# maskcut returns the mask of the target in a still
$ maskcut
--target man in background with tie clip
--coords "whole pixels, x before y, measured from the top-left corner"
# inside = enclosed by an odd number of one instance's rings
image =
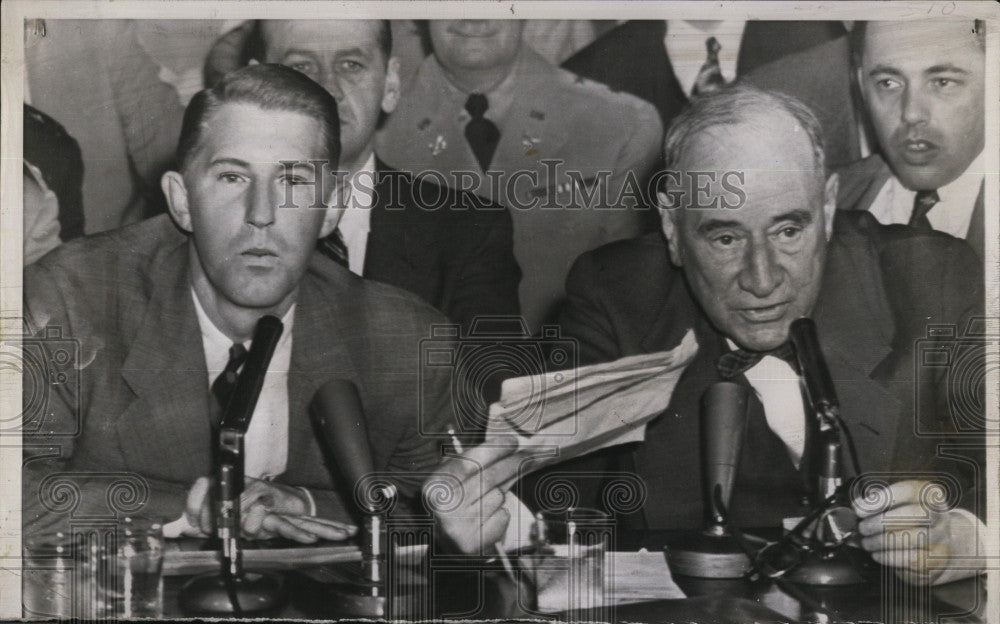
[[[339,165],[341,125],[334,96],[302,74],[280,65],[257,65],[229,73],[216,86],[195,96],[187,110],[178,146],[178,170],[166,173],[161,181],[171,212],[131,226],[66,244],[24,272],[24,311],[29,332],[49,361],[63,367],[25,400],[42,400],[25,406],[23,525],[26,536],[80,517],[106,517],[123,482],[132,486],[128,512],[174,520],[163,528],[168,537],[209,534],[212,521],[209,499],[214,433],[247,355],[255,325],[264,314],[278,317],[284,326],[246,434],[242,529],[251,538],[283,537],[301,542],[343,539],[355,533],[348,510],[355,506],[332,485],[306,411],[318,388],[333,378],[357,384],[365,411],[375,470],[391,473],[400,495],[412,501],[424,474],[436,466],[441,456],[434,436],[453,424],[449,369],[419,370],[419,343],[433,324],[448,323],[443,316],[409,292],[362,279],[317,251],[316,241],[334,230],[343,210],[334,200],[338,187],[316,183]],[[77,494],[69,503],[59,495],[68,487]]]
[[[705,507],[700,480],[699,405],[706,388],[724,379],[752,388],[748,426],[730,508],[730,520],[739,527],[779,527],[785,519],[807,515],[805,474],[818,453],[812,443],[818,425],[804,403],[789,337],[789,324],[801,317],[812,317],[840,402],[840,411],[856,446],[861,472],[868,481],[889,483],[885,490],[860,489],[850,503],[859,519],[860,544],[880,563],[896,567],[902,577],[915,582],[940,583],[978,572],[984,532],[983,457],[984,399],[975,385],[983,370],[982,349],[966,349],[961,340],[978,330],[969,321],[983,314],[984,288],[981,264],[963,242],[934,232],[883,226],[863,212],[835,213],[838,177],[827,174],[820,128],[812,112],[795,99],[745,86],[731,86],[701,97],[674,123],[665,140],[666,182],[658,195],[664,232],[611,244],[579,257],[567,281],[568,304],[560,321],[564,334],[578,340],[582,364],[671,349],[693,328],[700,350],[677,384],[667,411],[647,425],[645,441],[565,463],[557,468],[589,473],[632,472],[644,480],[648,496],[640,512],[618,516],[623,529],[699,529]],[[970,363],[970,372],[928,366],[919,357],[930,336],[941,336],[933,344]],[[579,493],[581,506],[600,506],[586,495],[601,490],[590,478]],[[943,495],[944,505],[923,505],[930,490]],[[953,395],[965,392],[970,400],[956,402]],[[938,448],[944,442],[958,443],[951,450]],[[531,487],[523,490],[530,506]]]
[[[849,210],[867,210],[882,224],[898,223],[921,229],[942,231],[967,241],[981,258],[985,258],[984,165],[982,154],[985,142],[985,24],[980,20],[929,20],[925,21],[857,22],[852,33],[854,59],[863,98],[879,145],[879,153],[842,169],[838,208]]]

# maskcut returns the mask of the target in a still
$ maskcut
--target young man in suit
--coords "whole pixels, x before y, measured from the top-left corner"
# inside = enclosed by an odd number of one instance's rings
[[[625,93],[617,93],[552,65],[523,42],[523,20],[431,20],[427,25],[433,48],[378,137],[377,151],[390,165],[412,172],[432,171],[509,209],[514,225],[514,253],[525,275],[520,285],[520,308],[533,334],[549,319],[562,301],[565,275],[576,255],[610,241],[632,236],[648,229],[650,212],[644,209],[642,181],[654,163],[662,127],[651,105]]]
[[[346,262],[353,273],[415,292],[468,330],[477,315],[518,315],[517,291],[521,272],[514,258],[511,219],[503,208],[463,191],[456,191],[387,167],[374,153],[375,130],[382,115],[393,112],[399,100],[398,60],[392,56],[391,30],[386,20],[265,20],[260,23],[264,59],[300,70],[328,90],[337,101],[340,114],[343,152],[340,167],[350,191],[338,229],[322,240],[319,248],[338,261],[346,252]]]
[[[787,92],[808,104],[820,119],[824,132],[828,162],[835,167],[859,158],[858,133],[851,94],[849,53],[846,32],[841,23],[828,21],[650,20],[632,20],[624,23],[609,31],[565,61],[563,67],[582,76],[609,85],[612,89],[635,95],[655,104],[665,129],[683,109],[693,95],[737,79],[747,80],[759,87]]]
[[[284,326],[247,434],[243,529],[253,537],[281,536],[304,542],[348,536],[351,505],[332,484],[306,413],[318,386],[335,377],[356,383],[364,406],[376,470],[393,472],[404,499],[415,495],[424,473],[435,467],[441,454],[434,436],[453,423],[449,375],[439,367],[427,371],[421,387],[419,346],[432,324],[447,320],[412,293],[359,278],[316,251],[316,241],[334,230],[343,210],[326,207],[336,189],[316,197],[318,165],[337,167],[341,125],[332,95],[300,73],[279,65],[260,65],[231,72],[214,87],[195,96],[186,113],[177,153],[179,169],[165,174],[162,183],[171,213],[61,247],[24,271],[24,310],[29,333],[44,338],[59,330],[62,340],[38,340],[54,362],[65,362],[66,340],[79,346],[65,381],[42,387],[45,404],[25,407],[38,417],[25,437],[23,518],[25,534],[81,516],[107,516],[117,482],[131,483],[135,490],[129,511],[173,520],[164,530],[170,535],[207,533],[211,523],[206,494],[212,469],[212,430],[226,402],[227,376],[240,369],[258,319],[267,313],[281,318]],[[78,494],[67,506],[57,493],[67,486]]]
[[[985,26],[978,20],[931,20],[896,22],[858,22],[852,35],[859,84],[881,152],[840,170],[841,188],[838,207],[847,210],[868,210],[880,223],[899,223],[921,228],[938,230],[966,240],[981,257],[985,257],[984,176],[982,153],[985,141]]]

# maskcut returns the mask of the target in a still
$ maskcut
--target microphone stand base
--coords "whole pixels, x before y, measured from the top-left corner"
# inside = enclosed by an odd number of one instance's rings
[[[797,566],[788,572],[783,578],[793,583],[804,585],[821,586],[843,586],[864,583],[866,579],[860,571],[861,564],[848,552],[849,548],[842,547],[829,553],[822,553],[812,552]]]
[[[252,617],[257,618],[277,615],[288,602],[288,596],[283,578],[274,574],[247,571],[232,580],[231,586],[223,574],[214,573],[197,576],[186,583],[180,593],[180,606],[184,615],[191,617]],[[234,608],[231,598],[230,588],[239,606],[239,612]]]
[[[684,535],[669,541],[665,549],[669,566],[672,574],[700,578],[739,578],[745,576],[752,568],[750,560],[733,537],[727,533],[721,534],[709,534],[700,532]]]

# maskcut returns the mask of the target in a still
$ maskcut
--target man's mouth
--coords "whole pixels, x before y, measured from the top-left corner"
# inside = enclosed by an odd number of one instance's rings
[[[921,138],[908,138],[899,142],[900,153],[904,161],[913,166],[917,166],[926,164],[936,157],[940,149],[935,143]]]
[[[266,248],[255,247],[243,251],[240,255],[259,258],[272,257],[278,257],[278,254],[273,250]]]
[[[748,322],[753,323],[761,323],[772,322],[783,318],[790,305],[788,301],[765,306],[761,306],[747,307],[738,309],[738,313]]]

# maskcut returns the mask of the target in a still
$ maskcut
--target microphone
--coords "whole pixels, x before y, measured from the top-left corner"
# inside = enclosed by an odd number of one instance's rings
[[[283,323],[273,315],[260,317],[255,328],[250,349],[219,424],[215,461],[216,480],[215,489],[215,508],[216,534],[222,545],[222,574],[209,574],[193,577],[181,590],[179,599],[182,610],[187,616],[246,616],[261,617],[277,611],[287,600],[287,592],[280,578],[268,573],[244,573],[239,538],[241,532],[240,511],[240,498],[244,488],[245,451],[244,439],[257,404],[268,368],[283,330]]]
[[[729,531],[726,517],[735,480],[748,421],[749,389],[733,382],[718,382],[709,387],[702,396],[702,411],[700,423],[700,440],[702,480],[704,489],[705,521],[702,530],[683,533],[669,539],[665,549],[670,570],[676,575],[703,578],[738,578],[743,576],[753,567],[746,551],[760,545],[749,545],[745,538],[741,541]]]
[[[394,606],[389,599],[403,597],[387,594],[385,568],[388,551],[385,511],[378,508],[372,492],[363,491],[359,486],[362,480],[375,474],[364,412],[357,386],[349,380],[333,379],[323,384],[315,394],[309,405],[310,418],[316,433],[318,442],[332,472],[336,470],[347,484],[347,495],[353,494],[363,518],[361,536],[361,577],[351,582],[338,584],[324,589],[325,606],[338,616],[358,616],[384,618],[393,614]],[[396,491],[393,485],[384,485],[381,490],[384,503],[391,507]]]
[[[364,412],[358,390],[355,384],[349,380],[333,379],[321,386],[310,403],[309,411],[322,451],[347,483],[349,492],[354,492],[359,481],[374,472]],[[361,510],[370,513],[370,508]]]
[[[728,509],[748,419],[749,389],[733,382],[717,382],[703,394],[703,411],[700,425],[704,495],[708,520],[712,525],[721,526],[725,520],[725,510]],[[715,493],[718,486],[724,510],[717,505]]]
[[[814,409],[825,421],[836,420],[839,410],[839,404],[833,382],[820,347],[815,324],[810,318],[799,318],[790,325],[790,337],[795,349],[801,374],[804,379],[809,400]],[[825,422],[825,426],[831,426],[831,422]]]

